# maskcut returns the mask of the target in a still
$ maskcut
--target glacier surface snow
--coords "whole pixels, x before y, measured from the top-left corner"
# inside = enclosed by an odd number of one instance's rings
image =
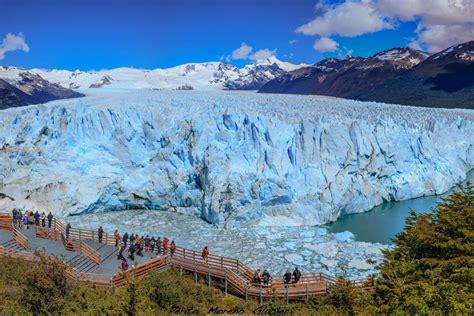
[[[466,177],[466,172],[474,166],[474,111],[421,108],[337,99],[317,96],[265,95],[245,92],[151,91],[112,91],[102,90],[98,93],[90,92],[86,98],[55,101],[50,103],[2,111],[0,117],[0,192],[20,201],[31,201],[62,215],[131,209],[163,209],[196,216],[223,227],[240,227],[253,224],[267,225],[317,225],[333,221],[345,214],[366,211],[385,201],[395,201],[443,192]]]

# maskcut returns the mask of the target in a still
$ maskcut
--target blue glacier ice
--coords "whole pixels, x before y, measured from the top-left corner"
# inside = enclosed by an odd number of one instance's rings
[[[204,92],[192,91],[102,90],[80,99],[63,100],[22,108],[8,109],[0,112],[0,192],[14,199],[13,203],[28,202],[52,210],[59,216],[131,209],[161,209],[199,217],[220,227],[317,225],[333,221],[345,214],[363,212],[385,201],[394,201],[441,193],[465,178],[466,172],[474,166],[474,111],[419,108],[316,96],[268,95],[245,92],[212,91]]]

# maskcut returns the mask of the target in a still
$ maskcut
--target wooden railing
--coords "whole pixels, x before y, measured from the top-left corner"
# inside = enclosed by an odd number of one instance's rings
[[[69,228],[69,239],[82,240],[88,240],[98,242],[99,240],[99,236],[98,231],[84,230],[86,229]],[[66,226],[60,221],[56,219],[53,219],[52,227],[65,235],[66,235]],[[108,245],[115,246],[115,239],[110,235],[105,232],[102,235],[102,239],[101,243]]]
[[[13,219],[11,215],[6,213],[0,213],[0,230],[12,231],[13,229],[13,224],[12,226]]]
[[[36,231],[35,233],[36,237],[45,239],[54,240],[60,240],[61,238],[59,231],[52,228],[43,227],[39,226],[36,226]]]
[[[88,245],[83,241],[79,240],[69,239],[65,238],[63,233],[61,233],[61,239],[66,250],[71,251],[78,251],[80,252],[86,257],[92,261],[97,264],[100,264],[101,260],[101,256],[100,252],[97,251]]]
[[[28,241],[27,237],[22,234],[17,228],[14,228],[13,231],[13,237],[14,239],[22,248],[27,249],[28,247]]]
[[[80,250],[83,255],[88,258],[95,263],[99,265],[101,261],[101,257],[100,253],[85,243],[86,242],[81,241],[80,244]]]

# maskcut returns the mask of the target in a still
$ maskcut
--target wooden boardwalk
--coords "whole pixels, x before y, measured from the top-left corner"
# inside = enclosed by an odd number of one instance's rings
[[[307,300],[310,296],[324,294],[338,286],[341,281],[324,273],[303,273],[299,282],[295,284],[284,284],[283,279],[279,277],[273,278],[269,286],[252,283],[254,271],[237,259],[213,255],[209,255],[207,262],[203,261],[200,253],[193,250],[177,248],[173,255],[156,256],[152,253],[144,252],[144,257],[136,256],[137,266],[125,272],[120,271],[120,262],[117,258],[117,250],[113,237],[104,232],[102,242],[98,243],[98,233],[94,231],[71,228],[67,240],[64,223],[54,219],[51,229],[30,225],[30,229],[18,229],[12,226],[12,217],[6,213],[0,213],[0,257],[5,256],[20,258],[30,261],[39,260],[34,252],[41,250],[48,255],[54,255],[62,258],[69,266],[68,276],[78,282],[86,282],[100,286],[109,287],[115,287],[124,285],[128,276],[143,277],[154,271],[163,272],[173,267],[182,272],[192,273],[197,283],[198,276],[204,277],[209,286],[218,285],[223,289],[226,294],[230,292],[245,298],[254,297],[262,300],[276,297],[291,300]],[[353,286],[370,291],[374,289],[374,278],[350,280]]]

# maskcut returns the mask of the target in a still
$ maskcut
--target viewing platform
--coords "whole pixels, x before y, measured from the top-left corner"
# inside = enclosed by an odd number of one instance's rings
[[[354,286],[364,290],[371,291],[375,288],[374,278],[347,280],[338,279],[323,273],[303,273],[298,283],[285,284],[282,277],[273,277],[269,285],[255,284],[252,280],[255,272],[239,260],[227,257],[209,255],[207,261],[202,260],[201,253],[193,250],[177,247],[174,254],[157,255],[152,252],[143,252],[143,257],[137,255],[131,268],[123,272],[120,267],[120,262],[117,258],[118,252],[113,236],[103,232],[102,243],[98,243],[98,232],[94,231],[70,228],[69,238],[65,238],[66,234],[66,226],[58,220],[53,219],[51,228],[33,225],[20,229],[12,225],[12,216],[7,213],[0,213],[0,257],[6,256],[31,261],[38,261],[37,251],[42,251],[47,255],[56,256],[62,259],[70,268],[67,273],[70,279],[77,282],[83,282],[105,287],[118,287],[124,285],[128,276],[143,277],[153,272],[163,272],[171,268],[178,269],[182,273],[192,273],[196,283],[199,275],[205,279],[209,287],[218,286],[223,289],[225,294],[230,293],[246,298],[253,297],[261,300],[273,298],[283,298],[289,300],[306,300],[311,296],[328,293],[336,287],[349,282]]]

